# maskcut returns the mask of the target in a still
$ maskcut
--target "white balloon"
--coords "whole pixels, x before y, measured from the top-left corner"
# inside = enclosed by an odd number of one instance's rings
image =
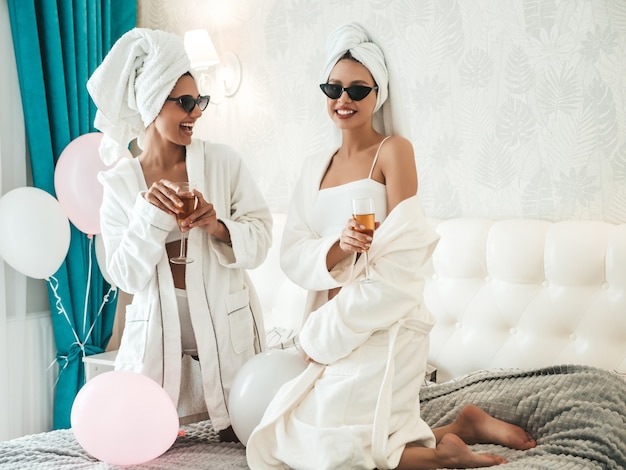
[[[238,371],[232,383],[229,398],[229,411],[232,428],[241,442],[246,445],[253,430],[260,422],[267,407],[282,385],[294,378],[306,369],[308,364],[299,352],[294,350],[286,350],[272,349],[256,355],[246,362]]]
[[[15,269],[23,274],[33,278],[46,279],[55,273],[60,267],[67,254],[69,248],[71,233],[69,221],[61,205],[55,198],[45,191],[34,187],[21,187],[10,191],[0,198],[0,256]]]

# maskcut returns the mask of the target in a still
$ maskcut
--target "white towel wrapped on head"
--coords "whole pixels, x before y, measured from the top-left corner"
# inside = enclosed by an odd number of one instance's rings
[[[100,148],[100,154],[105,164],[110,165],[125,153],[131,140],[143,137],[146,127],[153,122],[179,78],[190,70],[190,63],[181,38],[172,33],[144,28],[135,28],[121,36],[87,82],[87,88],[97,108],[94,126],[104,134]]]

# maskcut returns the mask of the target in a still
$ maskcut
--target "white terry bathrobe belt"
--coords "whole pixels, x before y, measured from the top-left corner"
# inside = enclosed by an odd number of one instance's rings
[[[387,359],[385,372],[383,378],[379,391],[374,417],[372,435],[372,458],[378,469],[389,469],[391,468],[387,459],[387,444],[389,436],[388,432],[391,409],[391,401],[392,383],[395,372],[395,359],[394,361],[396,342],[400,328],[406,328],[426,335],[430,333],[430,328],[415,320],[409,320],[401,319],[389,328],[389,342]]]

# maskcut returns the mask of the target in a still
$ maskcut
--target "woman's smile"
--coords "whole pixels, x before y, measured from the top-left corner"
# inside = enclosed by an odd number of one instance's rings
[[[193,134],[193,128],[195,123],[191,122],[183,122],[185,123],[181,123],[180,127],[184,135],[191,137]]]
[[[356,112],[355,110],[344,108],[340,108],[335,111],[335,112],[340,119],[345,119],[349,118],[355,114]]]

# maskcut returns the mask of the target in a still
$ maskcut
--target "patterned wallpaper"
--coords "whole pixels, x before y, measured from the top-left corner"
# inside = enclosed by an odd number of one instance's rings
[[[323,50],[326,37],[340,23],[356,20],[371,30],[385,51],[407,117],[403,132],[414,142],[422,202],[428,215],[439,218],[466,216],[543,218],[548,220],[591,219],[625,222],[626,214],[626,0],[217,0],[159,1],[139,0],[138,26],[165,29],[182,35],[185,30],[202,27],[210,31],[218,52],[235,51],[242,65],[242,83],[238,94],[206,109],[196,135],[232,144],[244,156],[273,210],[285,210],[305,155],[332,150],[332,125],[324,109],[324,97],[317,87],[324,61]]]

